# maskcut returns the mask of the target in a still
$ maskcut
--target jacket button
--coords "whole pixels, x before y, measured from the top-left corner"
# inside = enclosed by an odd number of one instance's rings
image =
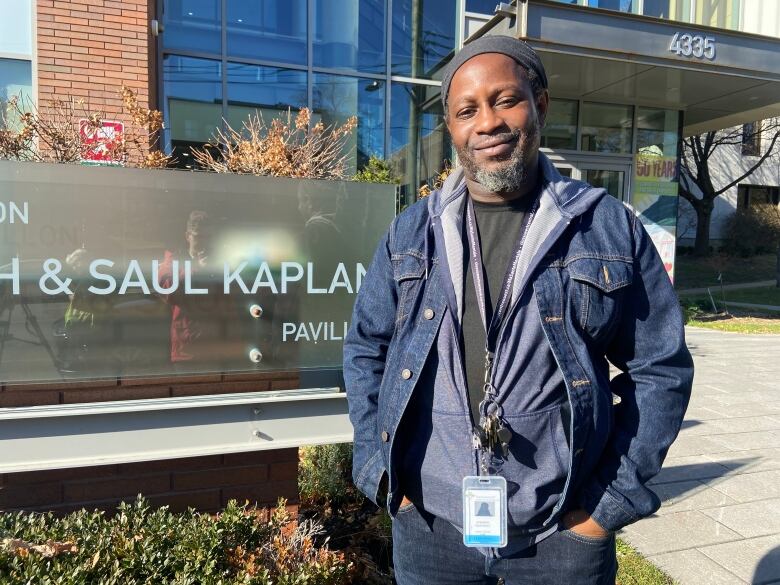
[[[426,320],[432,320],[435,315],[435,313],[433,309],[429,308],[425,309],[425,310],[423,315]]]
[[[401,376],[404,380],[408,380],[412,377],[412,373],[411,370],[407,369],[404,369],[401,374]]]
[[[382,431],[381,436],[382,441],[384,442],[388,442],[389,440],[389,433],[386,431]]]

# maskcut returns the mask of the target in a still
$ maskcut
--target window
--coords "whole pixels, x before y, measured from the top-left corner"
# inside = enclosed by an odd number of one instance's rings
[[[305,64],[307,59],[307,0],[228,0],[227,5],[227,52],[229,57],[243,57],[268,60],[282,60],[290,63]],[[338,23],[343,24],[339,18]]]
[[[754,208],[758,206],[770,204],[776,206],[780,205],[780,187],[774,186],[760,186],[739,184],[738,189],[738,208],[746,210]]]
[[[356,154],[349,172],[353,173],[367,163],[370,156],[374,155],[385,158],[384,139],[385,85],[382,81],[326,74],[315,74],[313,88],[313,114],[316,119],[321,119],[326,126],[343,124],[349,117],[358,114],[358,125],[347,145],[348,150],[353,150]]]
[[[588,0],[588,6],[625,12],[635,12],[638,5],[637,0]]]
[[[466,0],[465,9],[468,12],[491,15],[493,15],[496,7],[500,2],[502,0]]]
[[[680,128],[680,115],[678,111],[672,110],[638,107],[637,112],[637,149],[639,153],[661,156],[668,158],[676,158],[678,154],[678,139]]]
[[[761,152],[761,121],[745,124],[743,125],[742,134],[742,141],[741,152],[743,156],[760,156]]]
[[[740,9],[741,0],[699,0],[696,5],[696,23],[721,28],[738,30],[740,23]]]
[[[393,0],[392,61],[392,74],[418,78],[441,79],[441,70],[454,51],[456,16],[452,0]]]
[[[165,58],[163,67],[165,82],[164,90],[165,96],[164,106],[165,112],[167,138],[177,162],[183,166],[189,166],[190,160],[189,147],[198,147],[209,141],[220,127],[223,114],[222,99],[221,62],[172,55]]]
[[[449,135],[445,131],[443,108],[440,98],[440,87],[407,83],[393,83],[391,91],[391,143],[388,156],[397,174],[403,178],[402,195],[407,202],[413,201],[418,188],[432,180],[442,169],[443,161],[450,159],[451,148]]]
[[[313,60],[316,67],[346,68],[365,72],[384,73],[386,69],[385,34],[385,0],[314,0]],[[334,18],[333,14],[339,14],[338,18]]]
[[[31,62],[23,60],[0,59],[0,127],[4,126],[8,101],[15,97],[19,98],[22,108],[29,106],[32,99],[32,87]]]
[[[190,50],[220,54],[221,50],[221,16],[222,6],[220,0],[169,0],[164,3],[163,14],[164,32],[161,36],[162,42],[166,49]]]
[[[542,131],[541,142],[541,147],[556,149],[576,149],[576,142],[578,107],[578,101],[569,100],[551,99],[545,126]]]
[[[644,15],[686,22],[690,21],[691,15],[691,0],[644,0],[642,11]]]
[[[597,103],[589,103],[585,102],[582,109],[582,128],[581,149],[587,151],[609,153],[630,153],[632,141],[632,106]]]
[[[234,130],[240,130],[250,115],[259,114],[267,126],[275,117],[286,119],[288,111],[295,112],[307,104],[307,74],[302,71],[270,67],[229,63],[227,67],[227,121]]]
[[[0,0],[0,13],[3,17],[0,21],[0,129],[8,124],[13,125],[14,121],[6,119],[8,101],[15,97],[20,99],[22,108],[27,109],[32,105],[33,94],[32,71],[32,0]]]

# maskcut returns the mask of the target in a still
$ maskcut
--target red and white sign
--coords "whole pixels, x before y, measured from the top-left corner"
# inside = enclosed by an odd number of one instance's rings
[[[101,126],[96,128],[87,119],[81,119],[79,127],[83,148],[82,158],[83,162],[102,163],[119,163],[123,161],[117,159],[118,146],[120,146],[124,138],[124,123],[117,121],[101,121]]]

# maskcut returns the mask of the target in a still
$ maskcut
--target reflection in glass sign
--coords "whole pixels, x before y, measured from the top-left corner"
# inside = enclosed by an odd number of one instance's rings
[[[7,382],[246,371],[341,367],[342,340],[349,323],[352,306],[376,244],[395,214],[395,187],[385,185],[180,172],[1,162],[0,175],[0,378]]]

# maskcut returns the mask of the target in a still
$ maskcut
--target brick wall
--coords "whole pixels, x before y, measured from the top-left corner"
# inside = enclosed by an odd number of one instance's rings
[[[135,91],[141,106],[148,107],[150,91],[153,81],[150,66],[151,45],[149,0],[37,0],[38,98],[41,105],[53,99],[71,96],[84,99],[88,110],[102,112],[107,119],[118,119],[128,124],[129,120],[122,112],[122,102],[118,93],[123,83]]]
[[[216,512],[231,499],[256,504],[267,509],[273,508],[279,497],[285,497],[293,507],[298,501],[297,472],[298,449],[289,449],[208,456],[173,460],[19,473],[0,475],[0,510],[52,511],[64,514],[81,508],[113,510],[120,501],[131,501],[141,492],[153,506],[169,505],[173,511],[181,511],[191,507],[204,512]]]
[[[54,511],[62,514],[82,507],[112,510],[121,501],[133,500],[138,493],[143,493],[153,505],[169,505],[177,511],[191,507],[203,511],[216,511],[231,499],[271,508],[281,496],[294,506],[298,501],[297,474],[298,450],[294,448],[148,462],[18,473],[0,475],[0,510]],[[0,407],[29,406],[234,393],[300,388],[298,372],[215,374],[125,380],[115,379],[84,382],[14,385],[6,384],[0,390]]]

